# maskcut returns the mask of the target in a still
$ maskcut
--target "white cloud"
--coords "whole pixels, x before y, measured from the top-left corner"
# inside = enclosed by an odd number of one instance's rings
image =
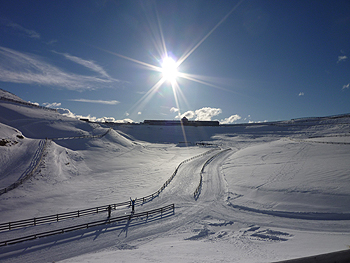
[[[53,40],[46,42],[46,44],[51,45],[52,45],[58,42],[56,39],[53,39]]]
[[[347,83],[349,84],[343,85],[342,90],[349,89],[350,85],[350,83]]]
[[[120,103],[119,101],[115,100],[108,100],[110,101],[102,100],[98,100],[82,99],[70,99],[70,101],[82,102],[91,103],[106,104],[111,105],[115,105]]]
[[[263,120],[265,121],[250,121],[247,123],[264,123],[269,121],[267,120]]]
[[[98,65],[93,61],[85,60],[81,58],[75,56],[69,55],[71,54],[55,52],[56,53],[62,55],[67,59],[72,61],[85,67],[88,68],[93,71],[98,73],[104,77],[109,78],[111,78],[110,77],[102,67]]]
[[[62,103],[52,102],[54,103],[49,103],[45,102],[47,103],[43,103],[43,106],[50,108],[56,108],[62,105],[60,104]]]
[[[191,119],[195,117],[195,112],[191,111],[189,111],[185,112],[185,113],[181,115],[181,119],[184,117],[188,118],[186,119]],[[177,118],[180,118],[180,116],[177,116]]]
[[[91,116],[90,115],[86,116],[78,115],[73,113],[68,109],[62,108],[58,108],[57,111],[61,114],[68,117],[78,119],[87,119],[92,122],[106,122],[125,123],[134,123],[134,121],[128,118],[121,120],[117,120],[113,117],[103,117],[99,118]]]
[[[216,108],[204,107],[200,109],[195,111],[196,119],[194,120],[203,121],[210,121],[212,117],[213,117],[223,112],[222,111],[220,108]]]
[[[134,121],[128,118],[121,120],[117,120],[114,122],[119,123],[134,123]]]
[[[33,30],[28,29],[16,23],[10,22],[12,21],[2,19],[2,24],[4,24],[8,27],[12,28],[13,29],[17,32],[19,32],[22,36],[22,34],[27,37],[38,39],[40,39],[40,34]]]
[[[140,115],[143,113],[141,112],[136,113],[139,115]]]
[[[40,104],[36,102],[27,101],[30,103],[38,106],[40,105]]]
[[[341,63],[339,62],[344,61],[347,59],[347,56],[343,55],[342,56],[338,56],[338,60],[337,63]]]
[[[4,47],[0,47],[0,81],[5,82],[33,84],[58,86],[73,90],[95,89],[103,87],[108,87],[119,81],[103,74],[103,71],[99,71],[100,76],[90,76],[75,74],[68,72],[66,72],[46,62],[43,59],[33,55],[23,53]],[[94,67],[90,64],[90,69]],[[98,67],[94,70],[98,72]]]
[[[304,96],[304,92],[301,92],[297,95],[300,96]]]
[[[173,107],[169,110],[172,112],[178,112],[178,115],[174,117],[177,119],[179,119],[185,117],[188,119],[192,119],[195,118],[195,120],[200,121],[210,121],[212,117],[213,117],[221,113],[222,112],[220,108],[216,108],[204,107],[195,111],[188,111],[180,115],[179,114],[179,109]]]
[[[184,113],[179,116],[174,117],[178,119],[185,117],[188,119],[194,119],[197,121],[211,121],[213,117],[218,115],[222,113],[222,110],[219,108],[203,107],[203,108],[193,111],[188,111]],[[242,118],[237,114],[233,115],[230,116],[230,117],[223,119],[219,122],[222,124],[230,124]],[[178,109],[173,107],[170,111],[174,112],[178,112],[179,110]],[[250,118],[250,114],[248,117]]]
[[[77,118],[84,117],[80,115],[78,116],[74,114],[68,109],[63,108],[59,108],[58,107],[57,112],[68,117],[75,118]]]
[[[231,116],[220,121],[221,124],[230,124],[240,119],[242,119],[240,118],[242,117],[237,114],[233,115],[231,115]]]
[[[107,122],[115,122],[115,118],[113,117],[104,117],[104,121]]]
[[[177,113],[177,116],[175,116],[175,119],[179,119],[181,117],[182,119],[183,116],[180,116],[180,112],[178,108],[173,107],[170,109],[170,113],[171,112]]]

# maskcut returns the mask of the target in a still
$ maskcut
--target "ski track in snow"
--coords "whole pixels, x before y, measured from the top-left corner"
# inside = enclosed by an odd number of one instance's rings
[[[348,117],[343,120],[335,119],[322,119],[296,120],[276,125],[259,124],[255,125],[224,127],[186,127],[185,131],[190,141],[207,141],[231,149],[217,155],[217,151],[201,156],[181,165],[171,183],[152,201],[136,206],[136,213],[175,203],[175,214],[162,217],[146,218],[85,229],[25,242],[0,248],[0,261],[5,262],[177,262],[268,262],[345,249],[350,243],[350,218],[347,208],[350,204],[349,182],[348,178],[350,150],[348,136],[342,136],[350,132],[350,121]],[[182,131],[179,127],[154,127],[125,125],[116,127],[103,138],[90,138],[52,142],[42,164],[33,177],[18,188],[0,197],[0,210],[3,218],[21,219],[80,209],[125,201],[132,197],[142,197],[156,191],[170,176],[180,162],[204,152],[209,149],[196,147],[176,147],[175,143],[181,141]],[[6,103],[6,112],[14,115],[10,122],[0,116],[0,121],[19,129],[23,127],[29,134],[35,125],[26,125],[25,115],[34,114],[42,136],[47,125],[52,138],[73,137],[80,133],[86,136],[97,129],[101,135],[107,128],[71,120],[68,125],[61,116],[56,113]],[[0,240],[8,239],[99,220],[107,219],[107,212],[98,214],[0,233]],[[43,149],[41,140],[40,147],[36,150],[28,169],[35,166]],[[112,217],[130,213],[130,207],[122,207],[112,211]],[[338,142],[334,137],[341,138],[342,145],[316,143],[311,140]],[[197,199],[192,196],[198,185],[202,171],[202,187]],[[172,140],[165,144],[152,143],[165,138]],[[309,140],[309,136],[319,136]]]
[[[28,167],[21,175],[18,179],[19,180],[21,179],[28,174],[33,171],[33,170],[38,164],[41,158],[42,153],[44,148],[45,142],[45,140],[40,140],[38,145],[38,149],[37,149],[29,166]]]

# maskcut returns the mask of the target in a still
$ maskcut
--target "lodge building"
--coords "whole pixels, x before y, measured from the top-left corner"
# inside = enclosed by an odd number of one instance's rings
[[[219,122],[217,121],[191,121],[189,120],[185,117],[184,117],[180,120],[144,120],[143,124],[149,125],[153,125],[172,126],[176,126],[180,125],[187,126],[219,126]]]

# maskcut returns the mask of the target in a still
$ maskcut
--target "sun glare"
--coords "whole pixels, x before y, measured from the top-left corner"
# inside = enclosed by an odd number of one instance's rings
[[[168,81],[170,82],[174,82],[176,79],[178,75],[177,64],[171,57],[167,57],[163,59],[162,66],[162,70],[163,78]]]
[[[195,45],[187,52],[183,54],[180,58],[175,60],[167,55],[169,54],[167,50],[161,25],[159,18],[157,13],[157,19],[158,23],[155,27],[154,32],[159,31],[159,39],[155,37],[156,49],[159,51],[157,56],[153,56],[156,61],[163,57],[162,61],[160,63],[160,67],[110,51],[96,47],[96,48],[133,62],[153,71],[162,73],[162,77],[156,81],[156,83],[136,102],[132,108],[143,108],[157,92],[162,85],[168,81],[171,85],[174,97],[176,108],[180,109],[178,94],[184,102],[188,105],[186,98],[182,92],[177,81],[179,79],[185,79],[209,86],[224,90],[221,86],[214,85],[207,81],[204,76],[190,74],[178,71],[178,67],[216,30],[238,7],[244,0],[240,0],[206,35]],[[177,114],[181,115],[180,110]],[[184,138],[186,137],[184,133]]]

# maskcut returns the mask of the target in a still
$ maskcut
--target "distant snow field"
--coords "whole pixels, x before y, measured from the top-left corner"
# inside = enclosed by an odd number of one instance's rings
[[[0,100],[0,223],[10,222],[127,201],[131,198],[141,198],[157,191],[177,169],[176,175],[157,197],[146,203],[136,205],[136,213],[154,209],[174,203],[176,213],[152,219],[134,219],[122,224],[109,224],[0,247],[0,262],[271,262],[349,249],[350,243],[350,115],[302,119],[281,122],[211,127],[192,127],[144,125],[118,125],[90,123],[66,117],[56,112],[24,104],[23,100],[0,89],[0,96],[13,100]],[[0,232],[0,241],[7,240],[93,221],[107,219],[107,211],[95,215]],[[130,214],[130,207],[121,207],[111,211],[113,217]],[[24,178],[23,182],[12,189],[7,188]],[[200,192],[195,200],[194,193],[197,188]]]

